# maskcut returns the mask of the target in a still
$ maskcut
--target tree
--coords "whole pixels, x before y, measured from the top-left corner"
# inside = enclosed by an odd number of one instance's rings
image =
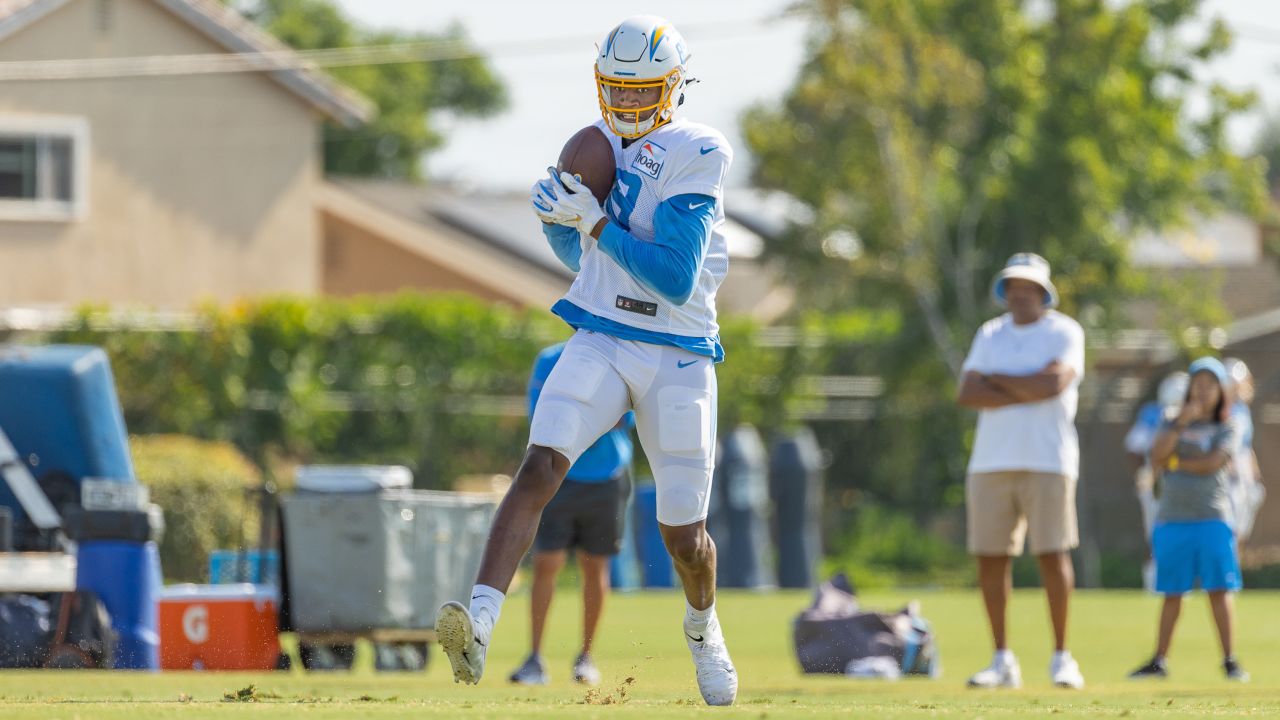
[[[1223,125],[1252,99],[1212,86],[1208,113],[1190,118],[1183,103],[1199,67],[1229,46],[1229,34],[1218,22],[1200,45],[1182,44],[1176,30],[1196,15],[1199,0],[1148,0],[1118,4],[1095,0],[1059,0],[1037,3],[1006,0],[807,0],[798,7],[813,20],[809,57],[780,105],[758,107],[745,116],[744,133],[755,158],[753,177],[760,186],[786,191],[812,207],[812,217],[766,247],[788,264],[809,308],[898,308],[902,317],[899,335],[881,349],[874,371],[885,376],[888,402],[928,420],[909,424],[885,408],[884,417],[922,450],[880,444],[870,482],[884,492],[906,493],[917,507],[935,506],[948,478],[962,477],[961,418],[950,398],[968,341],[985,316],[990,278],[1013,251],[1036,251],[1051,260],[1065,310],[1093,325],[1115,326],[1122,314],[1121,300],[1142,289],[1142,279],[1127,263],[1126,240],[1137,228],[1166,226],[1228,202],[1256,212],[1264,199],[1261,162],[1239,158],[1228,149]],[[898,487],[906,475],[918,479],[912,492]]]
[[[480,118],[504,109],[507,100],[503,86],[483,58],[473,57],[429,62],[407,60],[399,63],[330,68],[330,72],[340,81],[367,96],[378,108],[378,116],[365,127],[350,129],[328,124],[325,128],[324,170],[331,173],[418,179],[423,156],[441,146],[444,139],[434,127],[435,114],[444,111]],[[240,3],[242,12],[292,48],[303,50],[432,41],[449,42],[465,41],[465,33],[456,25],[439,34],[406,33],[364,30],[348,20],[331,0],[255,0],[246,6]]]

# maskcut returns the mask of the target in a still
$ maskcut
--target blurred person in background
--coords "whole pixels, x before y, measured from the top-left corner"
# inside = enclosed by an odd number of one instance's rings
[[[631,487],[630,472],[634,449],[629,430],[634,426],[634,414],[628,411],[613,429],[607,432],[585,451],[570,468],[563,483],[542,512],[534,541],[534,575],[531,593],[531,651],[525,662],[509,676],[511,682],[524,685],[546,685],[550,677],[541,653],[545,627],[559,572],[565,565],[570,551],[576,549],[583,589],[583,632],[581,649],[572,667],[572,680],[592,686],[600,683],[600,674],[590,654],[610,585],[609,565],[611,557],[620,551],[625,510]],[[536,358],[528,387],[529,412],[531,418],[547,379],[563,353],[566,344],[562,343],[544,349]]]
[[[1079,544],[1075,496],[1079,465],[1079,444],[1074,423],[1080,382],[1084,374],[1085,343],[1083,330],[1075,320],[1054,310],[1058,300],[1047,260],[1032,253],[1020,253],[1011,257],[993,284],[993,296],[1008,312],[983,324],[964,363],[958,403],[980,411],[966,485],[968,549],[978,561],[979,581],[995,647],[992,664],[969,678],[970,687],[1013,688],[1021,686],[1021,669],[1006,640],[1006,611],[1012,588],[1011,557],[1022,554],[1024,541],[1029,534],[1031,552],[1036,555],[1050,609],[1055,647],[1050,669],[1051,682],[1060,687],[1081,688],[1085,684],[1078,664],[1066,647],[1068,605],[1075,578],[1070,551]]]
[[[1155,567],[1150,550],[1150,541],[1157,510],[1157,495],[1158,473],[1150,462],[1149,451],[1164,421],[1175,416],[1181,407],[1189,384],[1189,376],[1180,371],[1168,374],[1158,386],[1156,398],[1140,407],[1134,423],[1123,441],[1133,465],[1135,476],[1135,490],[1142,514],[1144,542],[1149,550],[1143,569],[1144,588],[1150,591],[1154,590]]]
[[[1168,677],[1166,659],[1184,596],[1198,584],[1208,594],[1223,654],[1223,671],[1229,680],[1247,681],[1249,677],[1233,654],[1234,593],[1242,587],[1234,532],[1230,523],[1232,512],[1229,490],[1231,460],[1239,452],[1241,428],[1232,415],[1231,384],[1226,368],[1217,358],[1203,357],[1189,365],[1191,380],[1184,403],[1175,417],[1165,421],[1149,452],[1153,466],[1161,469],[1161,494],[1152,543],[1156,566],[1156,591],[1165,596],[1160,614],[1156,652],[1149,661],[1129,675],[1134,679]]]
[[[1249,369],[1244,362],[1236,358],[1227,358],[1223,364],[1227,371],[1230,384],[1230,390],[1234,400],[1231,411],[1232,417],[1240,426],[1241,440],[1238,455],[1232,459],[1230,497],[1232,502],[1233,522],[1239,552],[1243,555],[1243,547],[1250,535],[1259,509],[1265,499],[1266,493],[1253,443],[1254,426],[1250,407],[1255,395],[1254,381]]]

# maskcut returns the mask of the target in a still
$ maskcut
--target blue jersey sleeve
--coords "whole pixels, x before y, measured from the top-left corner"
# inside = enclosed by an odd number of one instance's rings
[[[528,399],[529,417],[532,418],[540,394],[546,381],[563,351],[564,344],[559,344],[543,350],[536,358],[530,378],[528,388]]]
[[[716,199],[702,194],[684,194],[672,197],[659,204],[654,216],[654,240],[650,242],[640,241],[614,222],[609,222],[601,233],[598,246],[634,278],[652,292],[677,305],[685,304],[692,295],[710,240],[711,230],[715,217]]]
[[[541,223],[544,235],[556,256],[566,267],[575,272],[579,271],[582,252],[579,232],[576,228],[557,224]]]

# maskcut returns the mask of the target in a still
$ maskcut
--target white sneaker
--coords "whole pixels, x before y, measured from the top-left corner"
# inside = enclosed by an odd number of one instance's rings
[[[470,684],[477,684],[483,674],[489,631],[474,620],[469,611],[458,602],[451,601],[444,604],[438,612],[435,625],[437,641],[450,660],[453,670],[455,681]]]
[[[994,658],[990,666],[974,674],[968,681],[968,686],[976,688],[1020,688],[1022,683],[1020,667],[1015,657],[1010,654],[1008,659],[1002,661],[998,655]]]
[[[712,706],[729,706],[735,701],[738,685],[738,676],[727,649],[722,631],[717,617],[712,615],[703,633],[690,633],[686,628],[685,635],[694,662],[699,689],[705,702]]]
[[[1050,673],[1053,684],[1058,687],[1072,689],[1082,689],[1085,683],[1077,661],[1066,651],[1054,654],[1050,668]]]
[[[572,669],[572,681],[591,686],[599,685],[601,681],[601,673],[595,665],[590,655],[583,653],[576,658]]]

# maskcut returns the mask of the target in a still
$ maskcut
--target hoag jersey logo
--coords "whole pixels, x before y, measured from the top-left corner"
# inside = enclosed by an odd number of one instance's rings
[[[639,153],[633,162],[632,167],[654,179],[658,178],[665,162],[666,149],[651,141],[645,141],[642,145]]]

